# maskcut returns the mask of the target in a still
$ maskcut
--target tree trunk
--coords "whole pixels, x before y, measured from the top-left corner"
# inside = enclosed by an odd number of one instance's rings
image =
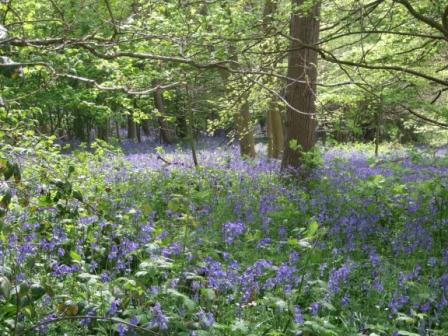
[[[127,138],[130,139],[135,139],[136,137],[136,125],[134,120],[133,119],[132,115],[129,115],[127,119],[128,124],[127,131]]]
[[[307,13],[293,13],[291,18],[290,31],[290,35],[292,40],[288,57],[288,69],[287,76],[289,78],[286,94],[286,98],[290,106],[287,107],[285,148],[282,161],[282,169],[286,169],[289,167],[298,167],[300,164],[301,152],[309,151],[315,145],[317,123],[315,115],[316,109],[315,100],[317,73],[317,52],[309,48],[300,48],[302,44],[309,45],[315,45],[319,39],[319,25],[320,3],[319,0]],[[293,7],[297,7],[303,5],[306,0],[292,0]],[[297,149],[291,148],[290,144],[294,139],[301,148]]]
[[[284,142],[283,123],[280,109],[279,108],[276,97],[271,97],[271,100],[269,104],[266,118],[268,143],[268,157],[275,158],[280,158],[283,151]],[[263,26],[265,34],[268,36],[273,29],[272,24],[272,17],[277,9],[278,1],[270,0],[265,0],[263,15]]]
[[[149,136],[150,134],[150,127],[149,120],[144,120],[142,123],[142,129],[145,136]]]
[[[97,129],[97,134],[98,138],[107,142],[108,142],[109,138],[110,130],[109,124],[109,120],[107,120],[102,123],[98,124]]]
[[[121,140],[120,133],[120,126],[118,121],[116,119],[115,123],[115,127],[116,135],[119,142]]]
[[[251,119],[249,105],[248,100],[248,94],[246,94],[242,97],[240,97],[240,104],[239,109],[236,113],[235,111],[234,120],[236,132],[236,135],[240,143],[240,152],[241,156],[255,157],[255,146],[253,133],[253,129],[251,125]],[[236,50],[235,45],[230,44],[228,48],[229,55],[231,60],[238,62],[238,54]],[[229,73],[226,71],[221,71],[220,73],[222,77],[225,84],[226,85],[228,81]],[[230,7],[223,3],[223,7],[228,13],[231,21],[232,19],[232,15]],[[231,92],[227,89],[225,94],[230,95]]]
[[[86,127],[85,129],[84,121],[79,110],[75,110],[74,112],[73,127],[73,131],[76,138],[83,142],[87,140]]]
[[[237,136],[239,140],[240,146],[240,152],[242,156],[255,157],[255,145],[254,141],[253,128],[251,124],[251,119],[248,100],[243,96],[243,101],[241,106],[238,112],[235,117]]]
[[[185,108],[186,112],[184,117],[185,117],[187,129],[187,135],[191,150],[193,162],[195,167],[199,167],[194,136],[193,127],[194,120],[193,109],[191,105],[191,97],[190,95],[188,83],[185,86],[185,93],[186,97]]]
[[[138,143],[141,143],[142,142],[141,131],[141,126],[138,124],[136,124],[136,134]]]
[[[167,144],[171,144],[174,142],[173,137],[166,121],[165,118],[166,113],[162,95],[162,90],[158,87],[154,94],[154,99],[155,105],[160,115],[158,118],[159,127],[161,139],[162,139],[163,143]],[[153,83],[154,87],[158,85],[158,83]]]
[[[267,113],[267,123],[268,145],[268,156],[272,158],[280,158],[281,154],[283,150],[284,142],[283,126],[282,117],[279,109],[275,101],[273,101]]]

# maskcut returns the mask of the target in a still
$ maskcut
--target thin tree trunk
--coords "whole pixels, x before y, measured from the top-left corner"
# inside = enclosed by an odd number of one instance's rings
[[[109,138],[110,131],[109,120],[108,118],[107,120],[97,126],[97,134],[98,138],[107,142],[108,142]]]
[[[149,120],[144,120],[142,123],[142,129],[145,136],[149,136],[150,134],[150,129]]]
[[[137,138],[138,143],[140,143],[142,142],[141,135],[141,130],[140,123],[135,123],[136,138]],[[133,100],[133,105],[134,109],[137,109],[138,107],[137,100],[135,97]]]
[[[165,119],[166,114],[162,94],[162,90],[158,87],[154,94],[154,97],[155,105],[160,115],[158,118],[159,127],[161,139],[165,144],[171,144],[174,142],[173,137],[167,123]],[[158,83],[156,82],[152,84],[157,87]]]
[[[375,120],[375,143],[375,156],[377,157],[379,154],[379,149],[381,138],[380,140],[381,134],[381,113],[379,109],[376,113]]]
[[[271,100],[268,106],[267,116],[266,121],[267,125],[268,145],[268,156],[272,158],[279,158],[283,152],[284,140],[284,136],[283,123],[281,113],[278,104],[276,103],[277,99],[276,97],[271,97]],[[263,24],[264,30],[266,35],[270,34],[272,22],[273,22],[272,17],[277,9],[277,2],[272,0],[266,0],[264,5],[263,16]]]
[[[196,149],[193,132],[193,122],[194,118],[193,111],[191,104],[191,98],[190,96],[188,84],[185,85],[186,97],[186,116],[185,116],[187,127],[187,134],[192,154],[192,155],[193,160],[195,168],[199,166],[197,156]]]
[[[240,97],[240,103],[239,110],[235,113],[234,118],[236,133],[238,139],[240,143],[240,152],[241,156],[255,157],[256,154],[255,149],[255,145],[253,133],[253,128],[251,124],[251,120],[250,111],[248,100],[248,95],[244,95],[243,97]],[[238,55],[235,49],[235,46],[231,44],[228,51],[229,51],[230,57],[233,61],[238,62]],[[231,8],[225,4],[223,4],[223,8],[228,12],[230,19],[232,18]],[[221,75],[226,84],[229,76],[228,72],[221,72]],[[227,90],[227,94],[229,93]]]
[[[242,156],[255,157],[255,145],[254,141],[253,128],[251,124],[251,118],[250,114],[249,103],[245,97],[243,97],[244,100],[238,112],[235,117],[236,128],[237,132],[237,136],[239,140],[240,146],[240,152]]]
[[[118,121],[115,121],[115,127],[116,135],[119,142],[121,140],[120,133],[120,126]]]
[[[136,137],[136,126],[134,121],[132,115],[128,115],[127,120],[128,127],[127,128],[127,138],[130,139],[135,139]]]
[[[284,141],[283,126],[282,117],[280,112],[274,101],[273,101],[269,109],[267,114],[268,146],[268,156],[272,158],[280,158],[283,151]]]
[[[288,80],[288,84],[286,98],[288,102],[294,109],[288,106],[286,118],[286,131],[285,148],[282,161],[282,169],[300,166],[301,151],[305,152],[312,149],[316,140],[316,132],[317,122],[315,117],[316,109],[315,101],[317,70],[317,52],[309,48],[300,48],[302,44],[309,45],[313,45],[319,41],[319,25],[320,2],[318,2],[306,13],[293,13],[291,18],[290,31],[290,35],[292,39],[288,60],[288,68],[287,77],[299,81]],[[293,7],[296,8],[304,4],[305,0],[292,0]],[[295,140],[300,147],[299,149],[291,148],[290,143]]]
[[[138,143],[141,143],[142,142],[141,131],[141,126],[138,124],[136,124],[136,134]]]

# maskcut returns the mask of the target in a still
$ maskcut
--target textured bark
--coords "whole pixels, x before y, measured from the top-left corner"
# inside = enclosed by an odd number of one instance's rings
[[[242,103],[238,112],[235,116],[236,130],[240,145],[240,152],[242,156],[255,157],[255,145],[254,141],[253,128],[251,124],[251,119],[249,105],[247,98],[243,97],[244,101]]]
[[[284,141],[283,127],[283,123],[282,119],[281,112],[277,103],[277,98],[272,96],[269,104],[266,118],[268,142],[268,156],[272,158],[280,158],[283,151]],[[278,2],[273,0],[265,0],[263,14],[263,25],[265,34],[269,34],[272,29],[271,25],[273,21],[272,16],[277,9]]]
[[[300,81],[300,82],[289,80],[286,94],[286,98],[289,104],[302,113],[296,111],[288,106],[287,110],[285,127],[286,131],[285,148],[282,161],[282,169],[300,166],[301,151],[306,152],[313,148],[316,140],[316,131],[317,123],[315,115],[309,115],[316,113],[315,99],[317,72],[317,52],[308,48],[301,48],[301,44],[309,45],[313,45],[319,41],[319,25],[320,4],[318,1],[309,12],[303,13],[293,13],[291,18],[290,33],[292,40],[288,57],[288,68],[287,77],[293,79]],[[291,149],[289,145],[291,140],[296,140],[300,146],[299,150]],[[294,7],[302,5],[306,0],[291,0]]]
[[[283,151],[284,141],[283,126],[282,117],[279,108],[276,106],[275,101],[270,104],[271,105],[267,113],[267,123],[268,145],[268,156],[272,158],[280,158]]]
[[[165,144],[172,144],[174,140],[173,139],[172,132],[169,127],[168,124],[165,119],[166,111],[165,113],[165,108],[162,95],[162,90],[159,88],[155,91],[154,96],[155,105],[160,115],[158,118],[159,127],[161,139]],[[159,83],[155,83],[154,87],[155,86]]]

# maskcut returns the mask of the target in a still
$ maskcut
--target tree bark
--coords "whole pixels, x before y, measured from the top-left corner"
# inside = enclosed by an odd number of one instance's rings
[[[97,125],[97,134],[98,138],[107,142],[108,142],[110,133],[110,122],[108,118],[107,120],[106,120],[102,122]]]
[[[160,114],[157,119],[158,119],[160,134],[163,143],[167,144],[171,144],[174,142],[173,137],[166,121],[165,118],[166,113],[162,95],[162,90],[158,87],[154,94],[154,99],[155,105]],[[154,86],[155,86],[159,85],[155,81]]]
[[[149,120],[144,120],[142,123],[142,129],[145,136],[149,136],[150,134],[150,127]]]
[[[120,126],[118,121],[116,119],[115,123],[115,127],[116,135],[119,142],[121,140],[120,133]]]
[[[290,167],[296,168],[300,165],[301,153],[312,149],[316,140],[316,131],[317,123],[315,115],[316,109],[315,100],[317,73],[317,52],[309,48],[301,48],[301,44],[309,45],[313,45],[319,41],[319,27],[320,3],[318,0],[309,12],[292,13],[290,28],[290,35],[292,40],[288,57],[288,69],[287,76],[289,79],[286,94],[286,98],[289,104],[286,116],[286,131],[285,148],[282,161],[282,169],[286,169]],[[292,0],[292,3],[295,8],[304,4],[307,0]],[[300,147],[298,150],[290,147],[290,142],[295,139]]]
[[[266,121],[267,126],[268,148],[268,157],[275,158],[280,158],[283,151],[284,139],[283,121],[282,120],[281,112],[277,103],[277,97],[271,97],[271,100],[268,106]],[[263,14],[263,25],[266,36],[268,35],[272,29],[272,23],[273,21],[272,16],[277,9],[278,1],[270,0],[265,0]]]
[[[239,140],[240,146],[240,152],[242,156],[255,157],[255,147],[253,131],[251,123],[251,118],[250,113],[249,104],[246,97],[242,97],[243,101],[235,117],[237,136]]]
[[[240,145],[240,152],[241,156],[254,157],[256,156],[255,147],[254,137],[253,132],[253,128],[251,124],[251,120],[250,109],[248,99],[248,93],[239,98],[240,102],[239,109],[235,112],[234,116],[234,120],[236,135],[239,141]],[[229,55],[231,60],[238,62],[238,54],[236,51],[235,45],[230,44],[228,48]],[[222,75],[225,85],[228,81],[229,73],[227,72],[221,72],[221,77]],[[232,23],[232,16],[231,9],[228,5],[223,5],[223,7],[228,13]],[[229,94],[229,90],[227,90],[226,94]]]
[[[129,115],[128,118],[127,122],[128,122],[127,134],[127,138],[130,139],[135,139],[136,137],[136,125],[134,120],[133,119],[132,115]]]
[[[280,158],[283,151],[284,141],[283,126],[282,117],[279,109],[274,100],[272,102],[267,113],[267,123],[268,145],[268,156],[272,158]]]

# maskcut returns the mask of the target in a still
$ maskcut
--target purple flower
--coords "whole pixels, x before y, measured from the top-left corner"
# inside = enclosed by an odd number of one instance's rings
[[[406,305],[409,301],[409,297],[407,296],[394,295],[392,299],[389,304],[389,307],[391,311],[394,315],[398,313],[398,311]]]
[[[53,273],[52,271],[52,275],[58,278],[61,278],[72,273],[74,273],[78,271],[79,270],[79,266],[75,265],[71,266],[55,263],[52,267]]]
[[[341,300],[341,304],[343,307],[347,307],[349,304],[349,300],[350,302],[348,295],[344,295],[342,299]]]
[[[120,300],[118,299],[114,299],[111,304],[109,308],[107,313],[111,316],[115,316],[117,314],[120,303]]]
[[[228,245],[231,245],[237,237],[244,233],[245,229],[245,225],[241,222],[229,222],[223,225],[223,238],[224,242]]]
[[[101,273],[100,278],[101,282],[105,283],[110,281],[110,276],[109,272],[106,271],[106,272]]]
[[[160,303],[156,303],[154,307],[151,309],[152,315],[152,320],[149,325],[153,328],[157,328],[161,330],[167,330],[168,328],[168,323],[167,325],[168,320],[166,316],[164,315],[160,305]]]
[[[321,305],[317,302],[315,302],[310,305],[310,312],[312,316],[317,316],[320,306]]]
[[[201,309],[198,313],[197,315],[199,320],[199,322],[202,328],[207,329],[211,328],[215,322],[213,314],[209,312],[210,313],[206,313]]]
[[[293,309],[293,319],[294,323],[295,323],[300,325],[304,323],[304,319],[300,308],[298,305],[295,305]]]
[[[337,269],[333,269],[330,273],[328,284],[329,291],[332,295],[338,292],[341,284],[347,281],[350,273],[350,270],[347,264],[344,264],[343,266]]]
[[[118,324],[117,329],[117,333],[118,331],[119,336],[123,336],[127,334],[128,330],[128,327],[122,324]]]

